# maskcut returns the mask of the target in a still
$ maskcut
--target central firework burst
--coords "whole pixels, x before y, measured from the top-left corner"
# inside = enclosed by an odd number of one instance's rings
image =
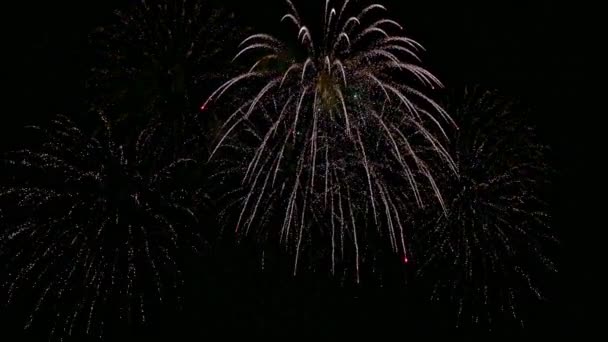
[[[358,274],[364,222],[371,221],[377,227],[382,227],[394,250],[407,259],[404,227],[401,223],[410,202],[422,202],[420,183],[430,185],[437,199],[442,203],[441,196],[429,168],[417,153],[422,150],[434,150],[448,165],[453,166],[452,160],[433,132],[442,132],[441,123],[453,123],[444,110],[414,85],[430,88],[441,87],[439,80],[418,64],[421,45],[402,34],[402,27],[395,21],[379,16],[386,8],[376,3],[355,11],[352,2],[345,0],[336,11],[327,0],[325,4],[322,24],[317,33],[305,26],[292,1],[287,1],[290,11],[281,20],[293,26],[302,57],[286,43],[268,34],[255,34],[244,40],[235,59],[258,53],[258,57],[248,71],[229,80],[216,90],[204,104],[204,108],[238,86],[240,92],[237,110],[227,119],[213,155],[222,147],[234,144],[235,137],[254,132],[254,148],[245,148],[242,138],[237,145],[251,152],[239,160],[243,186],[246,190],[242,198],[242,209],[236,231],[245,225],[247,232],[254,221],[268,225],[259,214],[262,208],[269,210],[273,207],[281,216],[279,238],[294,248],[296,267],[303,242],[312,240],[311,227],[331,227],[331,259],[334,266],[335,236],[345,236],[353,242],[356,268]],[[251,130],[236,130],[244,125],[255,127]]]

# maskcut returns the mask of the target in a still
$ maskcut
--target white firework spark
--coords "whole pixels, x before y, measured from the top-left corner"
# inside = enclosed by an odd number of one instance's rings
[[[60,338],[74,334],[82,328],[87,335],[103,333],[104,318],[109,313],[122,319],[146,321],[145,306],[179,300],[178,288],[182,278],[177,252],[182,247],[197,248],[198,236],[186,228],[196,222],[196,196],[193,189],[182,185],[176,180],[196,162],[188,157],[163,160],[166,155],[156,133],[156,125],[149,126],[131,143],[119,143],[107,119],[101,114],[102,126],[96,137],[92,137],[64,116],[56,118],[49,129],[36,129],[46,133],[41,148],[23,150],[9,153],[4,161],[4,170],[11,171],[0,188],[2,228],[0,235],[0,252],[11,261],[5,285],[10,300],[23,304],[23,292],[38,296],[26,325],[30,326],[36,317],[48,314],[50,308],[57,309],[52,314],[51,334]]]
[[[428,184],[441,204],[442,198],[430,169],[417,152],[421,149],[431,150],[455,171],[454,164],[435,131],[443,132],[442,122],[452,123],[451,118],[440,106],[412,84],[416,83],[428,88],[441,87],[439,80],[418,64],[421,45],[402,34],[402,27],[395,21],[379,16],[385,9],[382,5],[372,4],[358,11],[350,10],[355,5],[347,0],[336,10],[326,0],[322,26],[318,33],[305,26],[292,2],[287,0],[290,10],[282,19],[295,27],[295,36],[305,53],[303,58],[291,57],[287,44],[268,34],[255,34],[244,40],[235,59],[256,52],[262,52],[249,71],[232,78],[216,90],[204,105],[214,102],[235,87],[249,96],[242,96],[238,109],[226,120],[212,156],[239,134],[239,128],[251,123],[257,142],[250,154],[241,160],[243,173],[242,183],[246,190],[236,231],[248,231],[253,222],[264,217],[264,210],[280,207],[282,218],[278,232],[280,239],[293,248],[295,256],[295,273],[303,242],[312,224],[330,227],[332,264],[335,265],[336,237],[347,235],[354,246],[354,263],[358,273],[362,240],[366,233],[362,231],[363,222],[372,220],[379,230],[383,227],[394,251],[407,258],[403,221],[408,212],[403,210],[405,198],[410,197],[422,205],[421,183]]]

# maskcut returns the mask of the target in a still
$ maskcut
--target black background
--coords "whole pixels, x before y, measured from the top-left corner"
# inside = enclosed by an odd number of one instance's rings
[[[533,108],[534,119],[544,139],[552,146],[559,176],[554,197],[555,215],[554,225],[560,237],[559,277],[551,287],[551,301],[541,307],[529,327],[523,331],[494,333],[494,337],[512,334],[547,338],[561,336],[580,337],[595,328],[596,314],[591,311],[596,304],[597,288],[593,281],[597,253],[595,235],[601,226],[592,223],[593,201],[592,193],[597,191],[594,178],[584,167],[586,158],[591,156],[591,127],[599,122],[599,112],[587,109],[589,87],[584,70],[587,63],[584,52],[593,46],[585,24],[591,10],[580,4],[561,4],[551,1],[426,1],[384,0],[392,16],[404,25],[407,33],[426,47],[425,64],[449,87],[459,87],[466,84],[480,84],[521,98]],[[309,279],[291,279],[257,274],[245,266],[235,266],[238,254],[202,268],[215,270],[215,274],[227,273],[232,276],[190,284],[190,304],[182,315],[167,319],[153,327],[115,332],[118,337],[136,339],[183,340],[193,335],[199,338],[218,333],[230,336],[237,333],[267,336],[284,336],[353,337],[358,336],[406,338],[420,335],[457,337],[463,335],[484,336],[478,331],[453,331],[431,311],[407,297],[399,288],[369,289],[342,289],[332,283]],[[113,10],[124,6],[124,2],[115,0],[88,0],[79,2],[57,1],[5,1],[1,3],[0,66],[2,89],[0,93],[0,145],[3,149],[20,144],[19,128],[25,124],[41,122],[58,113],[73,113],[84,109],[85,81],[88,68],[95,63],[87,46],[88,35],[94,28],[107,22]],[[280,0],[248,1],[225,0],[224,4],[234,10],[244,23],[261,30],[275,26],[286,7]],[[3,315],[1,340],[33,339],[39,333],[22,334],[20,327]],[[305,7],[318,1],[299,1]]]

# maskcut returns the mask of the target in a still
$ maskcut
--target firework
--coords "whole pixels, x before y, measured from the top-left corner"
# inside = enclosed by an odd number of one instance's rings
[[[465,91],[464,97],[454,97],[447,107],[461,129],[454,132],[450,149],[460,177],[456,179],[446,171],[437,173],[438,183],[444,192],[445,211],[431,207],[418,225],[415,242],[421,247],[419,257],[421,274],[433,283],[433,299],[449,298],[456,304],[459,324],[470,323],[493,326],[492,317],[504,317],[505,312],[523,324],[522,318],[518,316],[518,303],[527,302],[527,294],[542,298],[536,277],[546,270],[555,270],[547,255],[547,248],[554,239],[549,226],[548,206],[541,200],[550,174],[546,159],[547,148],[539,143],[531,127],[526,123],[528,111],[520,105],[505,99],[494,92],[475,89]]]
[[[138,0],[123,11],[118,11],[115,23],[97,29],[92,36],[92,43],[98,54],[98,63],[92,70],[90,86],[98,94],[103,94],[98,106],[105,107],[118,104],[122,112],[144,113],[148,113],[151,109],[168,108],[171,115],[177,115],[176,111],[195,111],[200,105],[199,99],[207,91],[218,85],[213,82],[220,76],[218,70],[224,70],[216,61],[226,60],[222,56],[223,47],[233,39],[237,39],[243,30],[238,30],[233,15],[216,9],[207,0]]]
[[[10,265],[5,285],[10,301],[23,304],[26,297],[36,298],[26,326],[31,325],[35,318],[50,313],[52,335],[67,336],[83,330],[88,334],[103,333],[104,317],[120,316],[124,320],[146,322],[147,305],[179,302],[178,289],[183,278],[180,263],[184,251],[198,246],[198,236],[188,228],[197,222],[195,190],[181,182],[196,163],[193,159],[182,157],[166,160],[162,140],[157,133],[157,125],[150,125],[138,135],[135,141],[120,141],[105,116],[101,115],[101,129],[92,137],[66,117],[58,117],[48,129],[35,129],[44,133],[42,147],[9,153],[4,161],[4,169],[11,177],[6,179],[0,191],[2,230],[0,234],[0,250]]]
[[[302,193],[304,198],[298,201],[293,200],[294,184],[298,184],[297,156],[293,146],[287,146],[283,152],[283,165],[260,174],[251,183],[242,181],[264,138],[263,129],[272,124],[272,112],[278,108],[269,109],[264,106],[259,109],[266,114],[256,118],[255,124],[248,120],[243,122],[241,132],[227,139],[217,152],[213,161],[218,172],[213,176],[223,198],[221,220],[224,226],[234,225],[246,235],[252,236],[261,249],[274,249],[277,241],[298,243],[290,250],[297,255],[292,265],[294,274],[303,255],[309,271],[327,267],[332,274],[341,275],[343,279],[353,274],[358,281],[361,268],[373,273],[379,258],[385,258],[387,242],[402,260],[407,260],[406,218],[416,207],[415,196],[408,191],[398,170],[401,165],[383,153],[391,147],[385,143],[379,143],[375,132],[362,130],[361,138],[369,153],[378,157],[368,161],[367,167],[374,169],[373,183],[378,192],[374,197],[375,202],[371,204],[369,193],[359,189],[369,190],[366,168],[356,151],[351,151],[343,136],[325,137],[323,156],[332,162],[329,168],[324,159],[316,162],[314,173],[325,175],[319,179],[321,190],[316,191],[309,189]],[[279,130],[275,138],[269,138],[266,143],[271,146],[281,145],[285,135]],[[301,221],[292,223],[296,237],[290,241],[289,219],[297,219]],[[304,165],[300,174],[310,174],[312,165]],[[418,172],[412,175],[416,181],[424,179],[424,174]],[[411,139],[416,141],[416,130],[412,129]],[[293,218],[284,215],[293,209]],[[272,156],[267,156],[264,162],[268,163]],[[387,232],[382,229],[383,224],[388,228]]]
[[[282,19],[295,27],[295,34],[305,55],[301,58],[293,57],[286,44],[271,35],[255,34],[244,40],[236,59],[255,52],[263,52],[248,72],[232,78],[214,92],[205,105],[216,101],[231,89],[238,86],[242,93],[251,94],[226,121],[215,152],[226,144],[247,122],[257,127],[254,136],[257,140],[247,159],[241,160],[243,172],[242,183],[247,190],[237,224],[237,231],[248,232],[254,221],[263,222],[266,211],[276,209],[281,215],[277,236],[294,250],[295,258],[294,273],[306,235],[311,236],[313,225],[327,227],[322,235],[330,236],[332,256],[336,254],[337,240],[347,236],[354,247],[354,263],[357,270],[360,264],[364,222],[372,221],[375,228],[383,227],[394,251],[407,259],[404,227],[400,224],[408,213],[402,209],[405,196],[421,205],[420,183],[429,184],[440,203],[441,197],[430,169],[416,151],[423,147],[436,153],[449,167],[454,165],[430,127],[442,132],[441,121],[451,123],[451,119],[439,105],[413,86],[417,82],[425,87],[440,87],[440,83],[432,74],[418,65],[421,45],[401,34],[402,28],[395,21],[379,16],[386,9],[377,3],[352,12],[353,4],[346,1],[336,10],[326,1],[322,25],[317,33],[305,26],[293,4],[289,1],[290,12]]]

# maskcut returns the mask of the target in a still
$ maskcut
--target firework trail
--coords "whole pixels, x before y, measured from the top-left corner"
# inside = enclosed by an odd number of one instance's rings
[[[101,130],[92,137],[66,117],[57,117],[48,129],[35,128],[44,135],[41,147],[7,153],[2,170],[8,174],[0,189],[1,217],[0,250],[9,263],[5,286],[10,301],[23,306],[27,297],[36,298],[26,325],[30,326],[37,317],[51,316],[51,335],[62,337],[84,332],[88,335],[102,334],[105,318],[120,316],[122,320],[146,322],[147,305],[179,304],[179,288],[183,279],[180,261],[186,250],[196,251],[199,237],[188,228],[197,222],[195,190],[179,181],[187,178],[188,172],[197,162],[187,157],[164,160],[162,140],[157,134],[155,125],[150,125],[138,135],[136,141],[120,143],[106,117],[101,115]]]
[[[416,209],[415,198],[405,185],[399,171],[400,164],[384,154],[391,147],[385,143],[379,143],[374,132],[363,131],[361,138],[370,153],[379,157],[367,162],[375,171],[373,182],[379,191],[376,198],[378,207],[373,209],[368,192],[354,189],[370,189],[365,168],[355,151],[351,151],[343,136],[327,137],[326,158],[331,159],[331,169],[321,160],[315,166],[315,173],[334,172],[325,179],[321,177],[321,191],[307,191],[304,195],[309,204],[305,213],[296,213],[305,205],[297,202],[292,210],[293,184],[298,181],[297,160],[291,145],[283,153],[283,167],[262,173],[254,184],[243,183],[243,179],[265,136],[259,129],[272,124],[272,115],[267,113],[276,110],[263,107],[259,110],[266,114],[256,118],[255,124],[248,120],[243,122],[240,134],[232,136],[226,140],[212,161],[218,172],[213,175],[212,183],[218,185],[223,211],[219,214],[223,226],[235,225],[247,235],[252,237],[262,249],[276,249],[275,241],[289,242],[286,212],[293,210],[300,221],[293,224],[298,235],[292,250],[298,258],[294,261],[313,270],[329,265],[330,273],[348,277],[352,274],[358,279],[360,271],[373,271],[378,261],[384,254],[388,242],[394,251],[403,251],[407,249],[405,218]],[[285,136],[279,129],[276,137],[268,140],[268,145],[278,145]],[[420,171],[413,175],[417,181],[425,177]],[[409,138],[416,142],[416,130],[412,129]],[[311,165],[304,165],[302,173],[310,173]],[[383,223],[389,228],[388,233],[380,227]],[[407,259],[405,252],[398,258]],[[307,263],[301,263],[302,255]]]
[[[542,299],[536,276],[556,269],[547,256],[548,248],[555,240],[549,226],[548,206],[542,199],[547,187],[550,174],[546,156],[547,148],[539,143],[531,127],[526,124],[525,108],[492,92],[475,88],[464,91],[464,96],[454,97],[447,107],[459,126],[449,147],[460,176],[457,180],[446,170],[437,173],[437,179],[445,197],[445,211],[430,208],[417,228],[415,240],[420,249],[421,274],[433,283],[433,298],[437,300],[449,298],[456,304],[458,324],[469,323],[492,326],[494,317],[504,317],[506,313],[523,325],[523,320],[518,314],[518,304],[528,303],[529,295]]]
[[[295,253],[295,272],[304,239],[315,222],[331,227],[332,256],[336,254],[336,240],[347,234],[355,249],[355,268],[359,268],[363,232],[362,222],[371,220],[379,230],[382,225],[395,253],[407,256],[404,227],[400,224],[408,213],[402,209],[405,195],[421,205],[420,183],[429,184],[440,203],[442,199],[430,169],[417,152],[421,146],[432,151],[450,167],[454,164],[434,132],[443,132],[441,121],[451,123],[451,119],[443,109],[423,93],[411,85],[418,83],[428,88],[441,87],[439,81],[429,72],[418,65],[421,45],[401,34],[402,27],[395,21],[379,16],[386,9],[377,3],[352,12],[353,3],[346,1],[336,10],[326,1],[322,27],[314,33],[303,22],[291,1],[287,1],[291,11],[282,18],[295,29],[295,35],[305,53],[303,59],[292,56],[286,44],[271,35],[255,34],[244,40],[235,60],[255,52],[262,52],[249,71],[232,78],[215,91],[205,105],[216,101],[231,89],[238,86],[241,93],[251,94],[239,103],[239,107],[226,121],[213,154],[229,143],[247,123],[256,126],[257,141],[247,159],[241,160],[243,169],[242,184],[247,189],[236,230],[248,232],[254,222],[263,223],[265,212],[279,206],[282,218],[278,235]]]

